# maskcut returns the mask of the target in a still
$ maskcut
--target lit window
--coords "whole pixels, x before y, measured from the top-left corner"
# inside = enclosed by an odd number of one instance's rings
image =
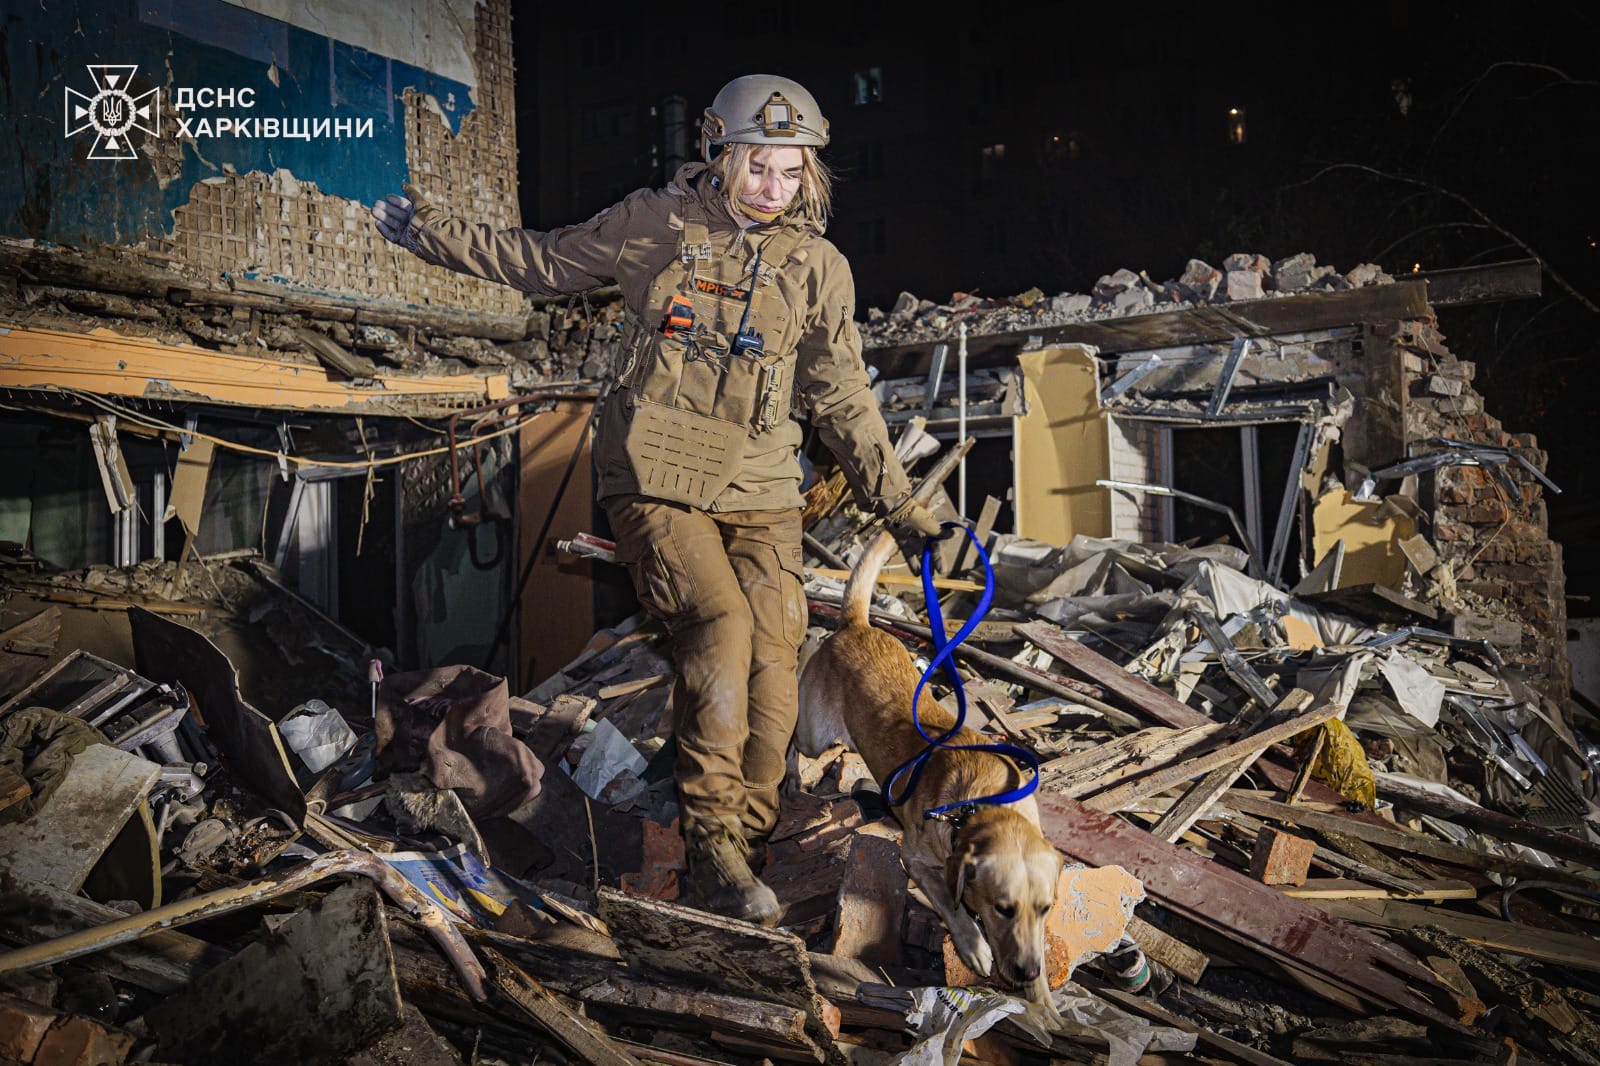
[[[1003,143],[982,147],[980,173],[982,180],[987,181],[993,179],[998,173],[1005,157],[1006,147]]]
[[[1246,113],[1244,108],[1229,108],[1227,115],[1228,140],[1230,144],[1239,145],[1246,143]]]

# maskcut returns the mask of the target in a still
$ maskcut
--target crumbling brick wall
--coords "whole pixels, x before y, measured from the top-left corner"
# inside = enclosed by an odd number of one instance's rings
[[[1569,697],[1569,670],[1565,640],[1565,576],[1560,544],[1549,538],[1543,485],[1517,463],[1506,464],[1519,493],[1512,495],[1489,469],[1470,466],[1446,467],[1422,478],[1421,501],[1431,514],[1433,538],[1442,560],[1451,568],[1455,591],[1468,615],[1461,635],[1485,637],[1500,646],[1507,661],[1523,664],[1538,676],[1537,687],[1564,707]],[[1548,461],[1532,433],[1508,433],[1497,418],[1485,411],[1484,398],[1472,388],[1475,366],[1449,352],[1435,321],[1400,322],[1393,339],[1401,352],[1406,390],[1406,436],[1413,454],[1434,450],[1426,445],[1428,438],[1445,437],[1511,449],[1542,471]]]
[[[377,235],[366,204],[322,192],[315,184],[281,169],[275,172],[227,173],[195,184],[188,201],[175,209],[172,236],[150,242],[149,249],[211,277],[249,272],[321,289],[413,304],[512,315],[523,310],[524,296],[513,289],[424,264]],[[418,190],[455,215],[499,227],[519,226],[514,91],[509,0],[485,0],[476,7],[473,57],[477,75],[473,110],[462,118],[459,133],[453,133],[435,102],[410,88],[404,92],[407,173]]]

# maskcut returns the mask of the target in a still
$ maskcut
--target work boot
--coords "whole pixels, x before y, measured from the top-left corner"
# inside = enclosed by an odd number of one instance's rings
[[[747,864],[755,876],[759,878],[763,872],[768,858],[768,847],[771,834],[769,830],[767,833],[753,835],[747,834],[743,837],[747,858]]]
[[[773,891],[756,877],[749,867],[748,847],[742,837],[720,828],[707,833],[694,835],[687,843],[687,874],[683,902],[698,909],[770,927],[777,924],[782,909]]]

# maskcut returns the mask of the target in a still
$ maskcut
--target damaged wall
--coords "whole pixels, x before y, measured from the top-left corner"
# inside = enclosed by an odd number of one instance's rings
[[[1544,484],[1514,462],[1503,464],[1521,494],[1514,497],[1487,468],[1455,465],[1421,477],[1420,497],[1432,520],[1432,536],[1450,576],[1435,568],[1434,580],[1452,581],[1463,612],[1457,616],[1457,635],[1488,640],[1500,647],[1508,661],[1523,664],[1544,678],[1538,685],[1564,707],[1571,696],[1566,639],[1566,584],[1561,545],[1549,536]],[[1452,354],[1433,320],[1401,323],[1391,338],[1400,355],[1406,395],[1405,431],[1414,446],[1433,437],[1447,437],[1510,449],[1544,471],[1548,458],[1532,433],[1508,433],[1497,418],[1485,411],[1484,397],[1472,388],[1476,365]]]
[[[518,224],[509,4],[502,0],[416,0],[380,8],[348,2],[317,6],[314,16],[299,6],[259,1],[245,6],[216,0],[153,0],[132,10],[97,0],[9,12],[0,35],[5,90],[12,100],[40,102],[0,114],[0,137],[20,146],[0,191],[0,234],[81,247],[132,247],[213,278],[222,275],[489,312],[512,313],[522,307],[519,293],[422,265],[376,236],[366,205],[409,181],[457,213],[500,225]],[[158,90],[159,118],[150,132],[128,131],[134,158],[88,158],[115,153],[93,127],[71,134],[74,104],[98,93],[101,65],[133,66],[130,95]],[[258,123],[320,122],[346,123],[347,136],[268,136]],[[178,92],[229,91],[236,106],[177,108]]]

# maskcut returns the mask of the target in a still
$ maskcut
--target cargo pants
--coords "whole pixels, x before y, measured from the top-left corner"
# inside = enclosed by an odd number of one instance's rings
[[[723,828],[752,842],[764,840],[776,824],[786,750],[798,716],[797,658],[806,623],[799,509],[711,512],[637,495],[622,495],[602,501],[610,519],[619,561],[627,566],[640,602],[667,627],[678,677],[673,699],[673,726],[678,748],[675,770],[682,829],[687,839]]]

